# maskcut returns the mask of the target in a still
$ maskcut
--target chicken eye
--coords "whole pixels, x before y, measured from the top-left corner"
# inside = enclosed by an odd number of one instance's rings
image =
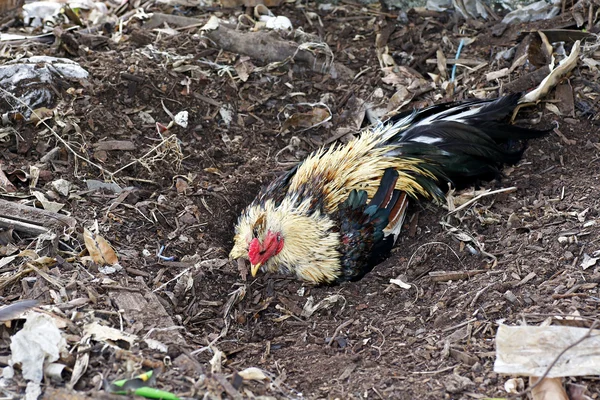
[[[277,242],[280,242],[281,240],[281,235],[279,232],[276,237]]]
[[[254,238],[258,238],[258,231],[257,227],[254,227],[253,230],[253,236]]]

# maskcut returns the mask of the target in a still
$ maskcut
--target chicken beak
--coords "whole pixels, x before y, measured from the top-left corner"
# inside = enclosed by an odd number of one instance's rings
[[[256,263],[258,264],[252,264],[251,267],[251,273],[252,277],[255,277],[257,273],[261,266],[261,263]]]

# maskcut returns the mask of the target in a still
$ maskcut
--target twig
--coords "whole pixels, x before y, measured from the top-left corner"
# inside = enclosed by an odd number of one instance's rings
[[[115,175],[127,168],[137,163],[139,163],[166,143],[173,139],[176,139],[176,135],[172,135],[164,139],[141,157],[133,161],[113,172],[111,172],[100,165],[81,155],[74,150],[67,141],[62,138],[55,130],[46,123],[43,117],[38,114],[19,98],[2,88],[0,88],[0,93],[3,93],[9,96],[25,107],[49,130],[56,139],[66,147],[68,151],[72,153],[77,158],[95,167],[103,173],[108,175],[112,180]]]
[[[442,245],[447,247],[456,257],[459,262],[463,268],[466,268],[462,261],[458,255],[448,244],[441,242],[429,242],[420,246],[414,251],[409,260],[406,267],[407,270],[410,266],[414,257],[418,251],[422,248],[426,246],[435,245]],[[385,294],[391,291],[394,286],[393,284],[389,284],[387,288],[383,290]],[[400,279],[399,275],[396,279]],[[418,289],[417,291],[417,297],[418,295]]]
[[[190,271],[191,267],[188,267],[180,273],[170,280],[166,282],[157,288],[152,291],[154,293],[161,290],[162,289],[172,282],[178,280],[178,279],[189,271]]]
[[[487,290],[496,284],[498,282],[493,282],[477,292],[477,293],[473,299],[470,304],[471,307],[473,307],[481,295]]]
[[[28,267],[28,268],[23,269],[8,278],[4,280],[0,279],[0,290],[17,281],[23,276],[33,271],[33,269]]]
[[[19,221],[12,219],[0,217],[0,228],[9,229],[13,229],[16,231],[24,233],[30,235],[37,236],[42,234],[46,234],[50,232],[49,230],[41,226],[25,222]]]
[[[21,226],[20,223],[24,223],[23,227],[30,228],[41,233],[47,232],[49,228],[74,228],[78,222],[75,219],[69,216],[13,202],[0,199],[0,216],[15,224],[17,226]],[[0,226],[6,227],[5,223],[0,223]],[[36,227],[28,227],[31,223]],[[24,228],[23,231],[28,232]],[[19,230],[16,226],[15,229]]]
[[[0,88],[0,92],[5,94],[12,98],[25,107],[51,132],[56,139],[60,142],[77,158],[97,168],[104,173],[109,172],[98,164],[95,163],[87,158],[80,155],[72,148],[68,142],[63,139],[60,135],[45,122],[44,117],[40,116],[36,111],[32,109],[24,102],[19,98],[2,88]]]
[[[442,332],[447,332],[456,329],[460,328],[473,322],[477,321],[477,318],[472,318],[472,319],[465,321],[462,322],[456,325],[443,329]]]
[[[487,192],[486,193],[482,193],[453,210],[448,212],[447,216],[455,213],[467,207],[482,198],[488,196],[501,193],[508,192],[512,192],[517,190],[517,188],[515,187],[508,187],[510,188],[505,188]]]
[[[328,344],[328,346],[332,346],[334,340],[340,332],[343,329],[354,322],[354,319],[351,319],[347,321],[338,326],[334,332]]]
[[[228,395],[233,399],[237,400],[241,400],[242,396],[225,377],[220,374],[217,373],[212,375],[219,383],[223,388]]]
[[[460,365],[458,364],[451,366],[439,370],[433,371],[413,371],[412,374],[430,374],[432,375],[445,372],[453,369]]]
[[[112,177],[127,168],[131,166],[141,162],[141,161],[157,150],[166,143],[172,140],[172,139],[176,139],[176,135],[174,134],[164,139],[146,153],[139,158],[129,163],[124,166],[113,172],[106,172]]]
[[[433,271],[429,273],[429,277],[435,282],[442,282],[453,281],[471,278],[471,277],[487,272],[487,270],[470,270],[468,271]]]

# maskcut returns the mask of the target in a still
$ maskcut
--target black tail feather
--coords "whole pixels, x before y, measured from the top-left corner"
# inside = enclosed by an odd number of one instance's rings
[[[392,197],[395,187],[397,181],[399,177],[398,173],[395,169],[389,168],[385,170],[380,182],[379,186],[375,194],[371,200],[368,209],[373,207],[376,209],[381,208],[385,208],[390,201]]]
[[[492,179],[499,176],[501,166],[505,164],[515,164],[520,160],[526,147],[526,140],[541,137],[549,133],[549,130],[536,130],[510,125],[506,120],[518,104],[522,94],[517,93],[492,100],[476,100],[459,103],[455,102],[440,104],[420,110],[412,114],[405,113],[399,116],[405,118],[402,122],[408,126],[387,138],[387,144],[393,145],[395,149],[389,152],[388,156],[409,157],[423,160],[433,174],[441,181],[452,181],[456,187],[473,183],[473,179]],[[390,122],[399,122],[400,118],[394,117]]]

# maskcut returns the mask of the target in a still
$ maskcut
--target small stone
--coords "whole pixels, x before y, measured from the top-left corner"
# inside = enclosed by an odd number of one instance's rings
[[[512,291],[508,290],[504,293],[503,297],[510,302],[513,303],[517,302],[518,299],[517,298]]]
[[[54,191],[65,197],[69,195],[69,192],[71,187],[71,183],[68,181],[64,179],[59,179],[57,180],[52,182],[51,185]]]
[[[185,213],[179,217],[179,222],[183,225],[192,225],[198,222],[197,221],[197,220],[193,214],[186,212]]]
[[[567,250],[564,254],[565,261],[566,260],[572,260],[574,258],[574,254],[572,252],[568,251]]]
[[[454,394],[463,392],[466,389],[471,386],[474,386],[474,384],[469,378],[454,374],[447,377],[445,381],[443,382],[445,389],[448,393],[452,393]]]

